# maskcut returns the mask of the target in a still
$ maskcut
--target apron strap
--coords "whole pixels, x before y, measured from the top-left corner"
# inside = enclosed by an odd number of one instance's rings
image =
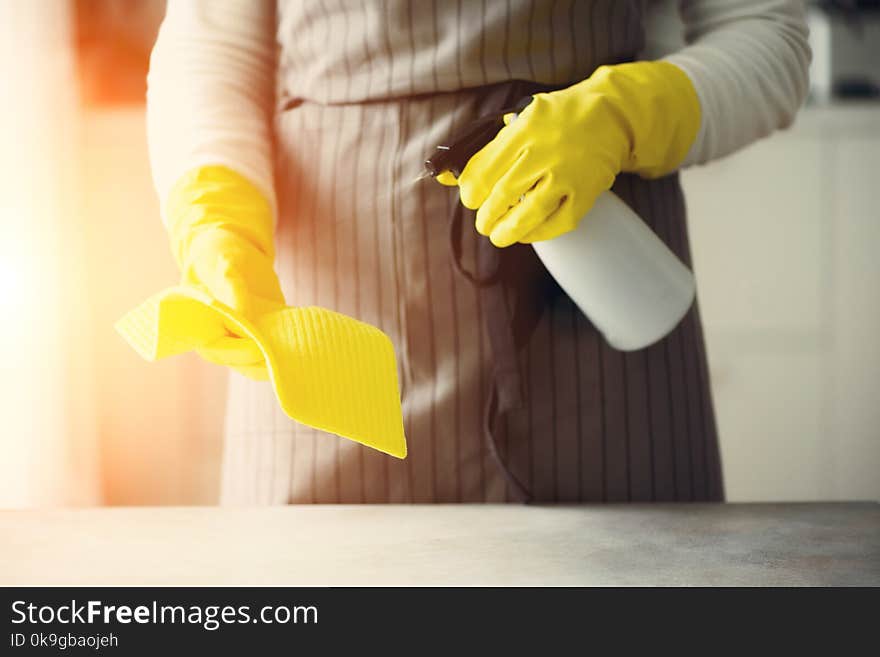
[[[528,342],[542,314],[548,300],[558,288],[529,245],[518,244],[502,249],[494,247],[489,240],[474,231],[475,212],[464,207],[460,202],[457,188],[452,188],[455,198],[452,204],[449,235],[453,265],[458,274],[478,288],[485,311],[484,319],[494,362],[492,381],[484,411],[483,431],[489,453],[521,501],[526,503],[532,499],[532,493],[511,471],[499,452],[496,437],[498,419],[506,413],[525,405],[525,390],[519,364],[519,352]],[[525,96],[554,89],[548,86],[521,80],[515,80],[491,86],[478,106],[481,114],[497,113]],[[476,257],[476,271],[469,271],[462,261],[464,239],[473,240]]]

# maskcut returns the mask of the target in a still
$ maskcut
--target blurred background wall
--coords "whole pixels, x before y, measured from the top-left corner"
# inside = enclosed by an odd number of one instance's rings
[[[0,5],[4,98],[11,98],[0,114],[0,200],[4,232],[0,247],[1,367],[0,408],[7,422],[0,434],[0,506],[91,504],[212,504],[217,499],[225,373],[188,356],[146,366],[114,333],[112,323],[127,310],[177,277],[158,215],[146,154],[143,96],[148,54],[164,8],[162,0],[7,0]],[[815,68],[813,97],[792,128],[724,160],[684,173],[700,301],[704,316],[729,500],[880,499],[880,259],[874,255],[880,240],[880,57],[873,57],[879,15],[845,3],[811,3]],[[677,46],[679,27],[672,6],[652,17],[658,26],[650,47],[659,51]]]
[[[104,504],[194,504],[217,502],[225,381],[224,372],[208,365],[192,354],[147,366],[115,333],[112,323],[135,305],[180,277],[167,244],[151,179],[146,147],[144,95],[149,54],[164,12],[164,0],[74,0],[73,34],[81,112],[79,124],[81,179],[79,200],[88,249],[85,259],[92,298],[91,333],[98,356],[94,361],[98,453],[101,499]]]
[[[115,333],[112,323],[133,306],[178,278],[161,224],[147,160],[144,112],[145,78],[149,53],[165,4],[152,0],[4,0],[0,5],[3,99],[0,121],[3,146],[0,156],[0,197],[4,229],[0,257],[2,296],[0,406],[6,424],[0,431],[0,506],[91,504],[195,504],[216,502],[225,377],[192,355],[147,366]]]

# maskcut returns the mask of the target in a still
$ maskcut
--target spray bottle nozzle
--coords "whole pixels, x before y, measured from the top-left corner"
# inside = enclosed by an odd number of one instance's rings
[[[445,171],[450,171],[457,179],[471,157],[491,141],[504,126],[504,116],[510,113],[518,114],[531,102],[532,97],[528,96],[523,98],[515,105],[481,117],[469,124],[447,144],[438,145],[432,154],[424,163],[425,170],[430,176],[435,177]]]

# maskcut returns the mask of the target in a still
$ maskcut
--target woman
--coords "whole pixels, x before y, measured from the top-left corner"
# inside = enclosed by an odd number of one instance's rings
[[[229,389],[222,498],[225,503],[596,501],[717,501],[723,499],[720,460],[702,330],[696,304],[672,334],[646,350],[625,354],[611,350],[523,244],[571,230],[599,193],[611,185],[686,264],[691,263],[678,168],[719,158],[790,123],[806,92],[809,55],[801,3],[778,0],[695,0],[679,3],[689,45],[661,62],[636,61],[644,47],[648,4],[645,0],[496,0],[445,2],[314,0],[273,2],[170,0],[151,63],[148,98],[149,139],[154,176],[175,252],[186,278],[247,315],[264,299],[328,307],[378,326],[390,336],[397,349],[409,456],[403,462],[291,421],[278,409],[270,385],[232,373]],[[427,153],[518,85],[529,93],[547,91],[468,163],[458,180],[445,179],[476,214],[449,246],[449,226],[459,195],[430,180],[413,182]],[[204,203],[216,189],[236,189],[235,204]],[[219,349],[210,359],[236,364]]]

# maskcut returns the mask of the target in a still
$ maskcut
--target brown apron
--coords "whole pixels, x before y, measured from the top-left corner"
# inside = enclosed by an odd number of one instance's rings
[[[450,226],[457,204],[454,194],[431,180],[413,182],[427,153],[492,104],[498,88],[516,79],[560,87],[585,78],[600,64],[632,60],[643,47],[642,1],[525,0],[352,2],[345,0],[279,3],[279,111],[276,117],[276,186],[279,198],[278,269],[289,304],[326,306],[379,326],[392,338],[398,354],[409,456],[403,462],[291,421],[278,409],[269,386],[232,375],[229,390],[222,496],[224,503],[496,502],[530,500],[538,502],[720,500],[723,496],[719,453],[702,330],[696,304],[672,334],[649,349],[628,353],[613,351],[553,281],[528,245],[497,250],[476,234],[467,216]],[[681,189],[676,174],[653,182],[622,174],[613,188],[685,263],[691,263]]]

